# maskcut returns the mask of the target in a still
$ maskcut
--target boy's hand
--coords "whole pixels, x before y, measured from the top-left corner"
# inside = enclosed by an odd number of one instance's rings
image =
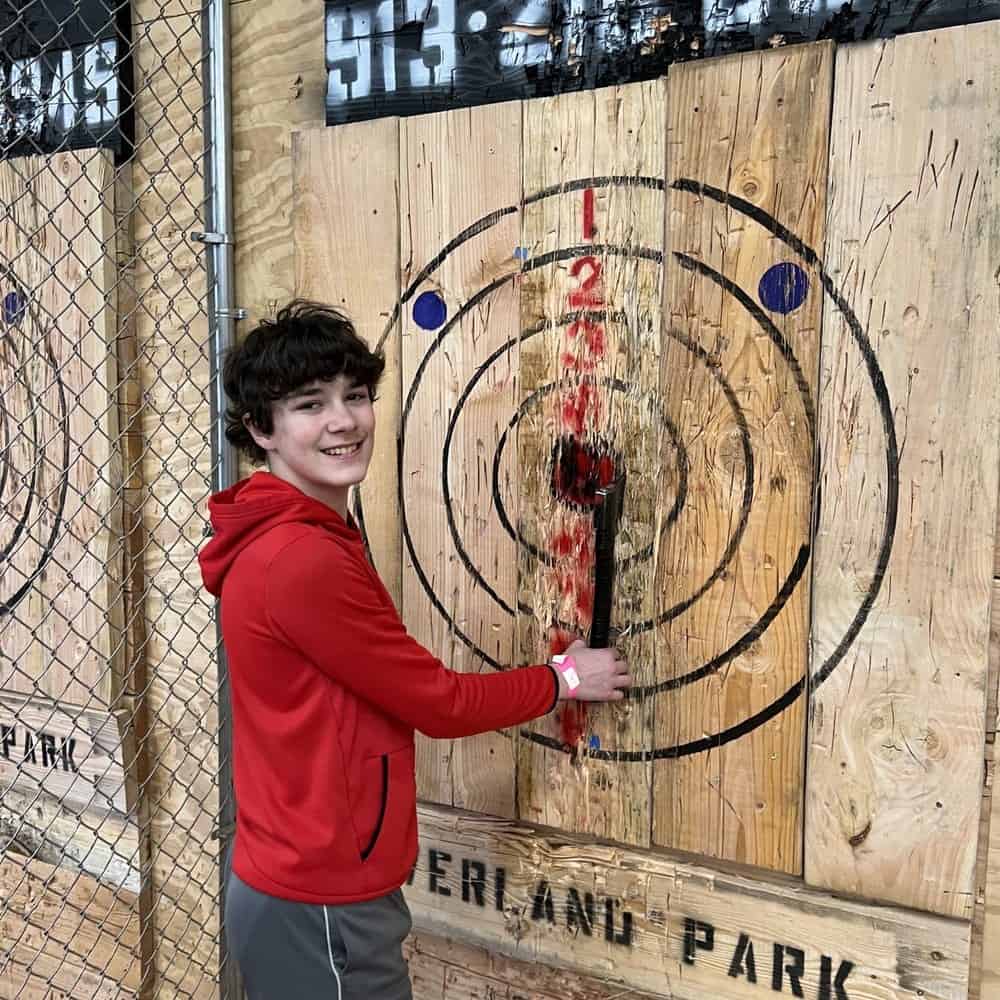
[[[565,651],[565,655],[573,657],[581,684],[570,694],[565,676],[557,670],[560,691],[559,700],[570,698],[574,700],[595,702],[623,700],[624,696],[623,689],[631,686],[632,680],[625,662],[614,648],[590,649],[583,640],[577,639]]]

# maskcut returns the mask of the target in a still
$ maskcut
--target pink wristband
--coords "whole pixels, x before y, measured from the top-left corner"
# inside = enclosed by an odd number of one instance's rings
[[[568,695],[570,698],[575,697],[576,690],[580,687],[581,681],[576,669],[575,659],[570,655],[561,654],[552,657],[551,662],[555,669],[563,676],[566,681],[568,690]]]

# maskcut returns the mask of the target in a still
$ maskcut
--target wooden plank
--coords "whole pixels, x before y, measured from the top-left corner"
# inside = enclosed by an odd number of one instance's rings
[[[200,250],[187,235],[203,228],[203,132],[195,110],[203,105],[201,34],[180,19],[158,20],[152,0],[143,0],[132,9],[134,17],[150,19],[137,34],[132,56],[136,79],[136,152],[132,164],[136,260],[133,275],[136,302],[135,331],[143,396],[138,420],[142,439],[143,586],[145,698],[149,775],[143,787],[143,888],[154,909],[143,914],[144,941],[143,996],[173,993],[195,1000],[217,997],[219,845],[213,834],[218,819],[218,718],[213,601],[202,589],[195,555],[203,541],[211,465],[205,274]]]
[[[518,289],[511,279],[521,266],[515,254],[520,234],[515,210],[473,231],[469,228],[495,211],[516,207],[520,201],[521,126],[520,105],[505,104],[401,121],[401,177],[405,179],[401,208],[403,417],[401,425],[402,527],[404,537],[403,614],[410,633],[451,667],[463,671],[502,669],[514,662],[515,542],[500,529],[492,495],[492,468],[498,442],[516,407],[518,360]],[[503,816],[514,815],[514,757],[509,736],[497,733],[459,741],[418,741],[418,788],[422,797]],[[517,476],[514,468],[506,496],[517,498]]]
[[[1000,543],[995,548],[994,567],[993,571],[995,577],[1000,577]],[[1000,504],[998,504],[997,517],[996,537],[1000,540]]]
[[[809,883],[951,915],[971,917],[976,840],[980,805],[1000,416],[996,360],[1000,353],[1000,332],[992,309],[1000,236],[994,162],[1000,71],[992,57],[1000,40],[1000,23],[909,36],[839,49],[832,129],[827,267],[839,300],[827,295],[823,328],[819,487],[823,498],[815,548],[811,727],[809,742],[805,868]]]
[[[114,890],[120,889],[134,894],[140,891],[140,863],[137,825],[133,817],[114,810],[102,813],[71,806],[43,791],[9,787],[0,800],[0,849],[9,849],[61,868],[82,873]]]
[[[0,598],[3,602],[0,683],[4,688],[93,708],[109,708],[120,689],[122,612],[121,555],[121,461],[117,439],[115,317],[108,305],[113,279],[113,170],[108,154],[90,151],[4,161],[0,166],[0,193],[8,219],[0,235],[0,275],[8,308],[3,324],[5,348],[0,363],[4,405],[4,452],[0,517]]]
[[[598,978],[514,960],[485,948],[476,947],[422,933],[411,935],[403,948],[410,970],[414,1000],[555,1000],[638,1000],[651,995],[602,981]]]
[[[125,763],[121,737],[127,722],[122,713],[106,713],[77,709],[0,691],[0,796],[13,786],[32,792],[42,790],[68,807],[90,811],[98,815],[110,812],[127,813]]]
[[[323,13],[309,0],[289,0],[280,4],[252,1],[231,4],[233,176],[233,200],[236,238],[234,247],[237,304],[249,313],[241,328],[246,332],[263,317],[272,315],[293,296],[295,285],[294,248],[289,237],[293,208],[292,132],[298,128],[321,126],[325,123],[324,101],[326,77],[322,37]]]
[[[142,478],[144,443],[142,436],[142,368],[137,337],[137,321],[141,308],[136,292],[137,247],[135,241],[135,198],[132,160],[116,170],[115,219],[115,245],[116,265],[115,302],[118,325],[117,345],[118,363],[118,408],[123,465],[122,564],[123,600],[125,611],[123,685],[117,704],[126,715],[125,740],[136,750],[127,764],[126,779],[135,791],[135,819],[142,851],[137,851],[135,862],[142,874],[139,891],[141,969],[151,970],[155,947],[153,922],[150,918],[154,908],[149,845],[151,806],[149,796],[140,794],[140,790],[150,787],[151,770],[148,741],[150,718],[148,699],[148,665],[146,657],[147,625],[145,610],[145,558],[146,536],[143,515],[144,490]]]
[[[806,671],[809,603],[808,552],[812,500],[815,397],[821,288],[815,269],[797,251],[795,239],[822,246],[825,204],[826,136],[832,81],[832,46],[824,43],[680,66],[668,80],[670,125],[667,160],[669,249],[665,273],[666,328],[661,394],[687,451],[687,501],[659,551],[657,586],[661,609],[658,654],[666,689],[657,712],[654,843],[792,873],[801,872],[804,698],[785,695],[802,687]]]
[[[412,883],[404,889],[418,932],[442,936],[518,960],[583,973],[628,988],[683,1000],[750,998],[771,986],[774,992],[855,1000],[898,998],[966,998],[970,931],[967,922],[839,899],[804,887],[795,879],[773,875],[766,881],[676,862],[662,855],[561,836],[548,838],[505,821],[420,806],[421,850]]]
[[[361,493],[364,532],[374,565],[397,605],[401,608],[401,576],[402,542],[399,530],[399,485],[397,443],[401,403],[399,321],[396,306],[399,296],[399,226],[398,203],[399,125],[391,118],[335,129],[306,130],[292,135],[294,187],[295,294],[344,308],[370,346],[382,348],[387,362],[376,404],[377,432],[372,462]]]
[[[9,852],[0,857],[0,892],[5,902],[0,917],[0,944],[5,958],[0,975],[0,997],[4,998],[57,997],[67,1000],[108,1000],[137,996],[140,968],[138,953],[139,921],[137,898],[125,890],[112,891],[90,878]]]
[[[981,891],[981,922],[977,921],[973,928],[972,981],[979,986],[979,1000],[1000,1000],[1000,795],[996,794],[997,735],[998,719],[997,713],[998,687],[1000,680],[1000,580],[994,580],[991,614],[990,649],[991,676],[989,686],[990,704],[987,714],[987,776],[984,799],[984,827],[981,831],[980,849],[983,853],[983,871],[977,879],[977,896]],[[976,996],[970,988],[970,998]],[[1000,544],[1000,532],[997,537]]]
[[[519,588],[519,651],[523,661],[539,662],[566,646],[572,633],[588,634],[593,602],[593,490],[617,474],[627,477],[617,556],[619,567],[613,623],[626,632],[618,644],[632,665],[639,689],[631,700],[618,706],[565,705],[556,714],[525,728],[518,753],[519,815],[534,822],[637,844],[649,843],[651,762],[642,755],[651,743],[653,702],[645,690],[657,679],[652,630],[640,626],[654,616],[653,580],[658,531],[671,491],[659,464],[664,430],[656,402],[660,336],[660,260],[663,248],[664,202],[662,188],[664,82],[652,82],[531,102],[524,107],[526,136],[545,139],[526,143],[523,242],[527,262],[522,284],[522,329],[531,336],[522,345],[521,421],[518,427],[518,464],[523,478]]]

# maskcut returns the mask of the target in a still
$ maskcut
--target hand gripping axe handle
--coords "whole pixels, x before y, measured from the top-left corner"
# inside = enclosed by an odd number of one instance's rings
[[[622,512],[625,484],[624,473],[610,483],[597,489],[595,496],[596,502],[594,510],[595,548],[594,579],[594,602],[589,644],[590,648],[605,648],[609,645],[611,616],[616,572],[615,545]]]

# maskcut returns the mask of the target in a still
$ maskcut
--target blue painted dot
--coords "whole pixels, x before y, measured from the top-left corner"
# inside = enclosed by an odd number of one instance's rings
[[[447,308],[441,296],[435,292],[427,291],[418,296],[413,307],[413,317],[418,326],[426,330],[435,330],[444,323],[447,316]]]
[[[4,296],[2,304],[3,315],[5,323],[10,324],[15,324],[20,322],[26,307],[25,299],[18,291],[11,291]]]
[[[519,246],[514,248],[514,258],[525,262],[529,256],[528,248]]]
[[[758,291],[761,302],[769,310],[782,314],[788,314],[802,305],[808,293],[808,276],[799,265],[789,262],[782,262],[769,268],[761,278]]]
[[[599,736],[596,734],[592,734],[589,739],[589,748],[592,750],[599,750],[601,746],[601,742]]]

